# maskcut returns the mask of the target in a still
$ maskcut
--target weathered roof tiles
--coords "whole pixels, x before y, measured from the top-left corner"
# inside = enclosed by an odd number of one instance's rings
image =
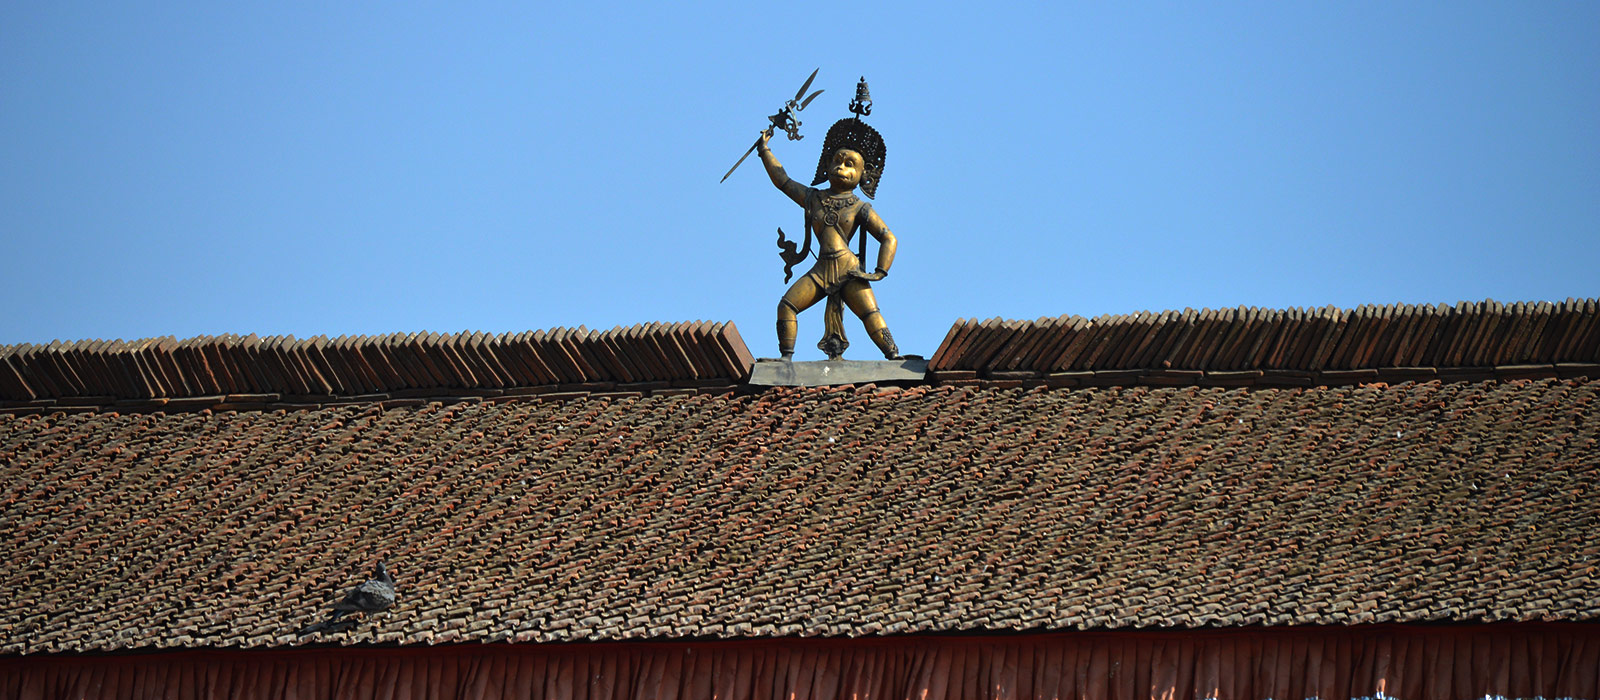
[[[0,415],[0,538],[13,545],[0,564],[0,653],[20,653],[307,644],[621,640],[712,637],[845,636],[930,632],[1443,622],[1600,620],[1600,381],[1575,379],[1378,385],[1258,391],[1142,386],[1065,391],[957,387],[772,389],[755,394],[597,397],[563,402],[352,407],[208,414]],[[381,558],[396,573],[401,602],[351,634],[330,638],[293,636]]]
[[[1247,307],[1098,316],[1092,320],[1070,315],[1033,321],[957,321],[930,361],[930,371],[972,370],[985,373],[1135,370],[1215,371],[1294,370],[1307,372],[1393,368],[1470,368],[1600,362],[1600,315],[1595,298],[1560,302],[1462,302],[1455,305],[1365,305],[1349,311],[1337,308],[1270,310]]]
[[[468,332],[452,335],[425,333],[298,339],[287,336],[208,336],[179,340],[168,338],[0,346],[0,403],[47,399],[77,399],[85,403],[227,395],[298,397],[356,396],[403,392],[436,396],[456,391],[598,383],[673,386],[735,383],[748,377],[753,360],[733,324],[698,321],[672,324],[653,323],[601,332],[579,327],[496,335]]]

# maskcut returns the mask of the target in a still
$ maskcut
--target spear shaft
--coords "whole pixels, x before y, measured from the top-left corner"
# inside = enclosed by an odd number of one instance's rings
[[[760,137],[757,140],[719,181],[719,182],[725,182],[728,177],[737,169],[760,144]]]

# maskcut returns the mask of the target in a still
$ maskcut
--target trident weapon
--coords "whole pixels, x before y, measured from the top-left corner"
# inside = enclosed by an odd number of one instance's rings
[[[768,131],[783,130],[791,141],[804,138],[798,131],[801,123],[797,118],[797,113],[802,110],[815,98],[822,93],[820,89],[801,99],[821,68],[818,68],[808,77],[792,99],[788,100],[778,112],[768,117],[770,124]],[[760,144],[759,138],[722,178],[719,182],[725,181]]]

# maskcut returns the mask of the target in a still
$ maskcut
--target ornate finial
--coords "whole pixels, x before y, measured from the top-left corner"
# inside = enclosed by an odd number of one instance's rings
[[[858,119],[862,116],[870,115],[872,106],[867,82],[863,75],[857,83],[855,97],[849,105],[849,111],[856,115]]]

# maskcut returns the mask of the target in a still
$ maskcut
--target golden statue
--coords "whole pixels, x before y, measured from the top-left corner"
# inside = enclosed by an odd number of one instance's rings
[[[884,278],[893,262],[898,241],[871,205],[854,194],[858,185],[869,199],[873,197],[882,174],[885,151],[882,138],[877,131],[860,120],[860,116],[871,113],[866,83],[862,78],[850,108],[857,116],[838,121],[828,132],[812,185],[828,182],[827,190],[806,186],[788,176],[768,145],[774,129],[763,130],[755,146],[772,183],[805,211],[806,238],[804,248],[797,253],[779,229],[779,246],[785,250],[786,282],[795,264],[806,258],[814,232],[820,248],[815,265],[789,288],[778,304],[776,325],[781,359],[792,360],[798,325],[796,315],[826,298],[825,335],[818,345],[832,360],[840,357],[848,345],[843,332],[842,307],[847,306],[863,323],[869,336],[888,359],[902,359],[878,307],[870,283]],[[880,243],[874,272],[866,272],[860,258],[865,256],[865,235],[870,235]],[[851,238],[860,231],[861,257],[850,250]]]

